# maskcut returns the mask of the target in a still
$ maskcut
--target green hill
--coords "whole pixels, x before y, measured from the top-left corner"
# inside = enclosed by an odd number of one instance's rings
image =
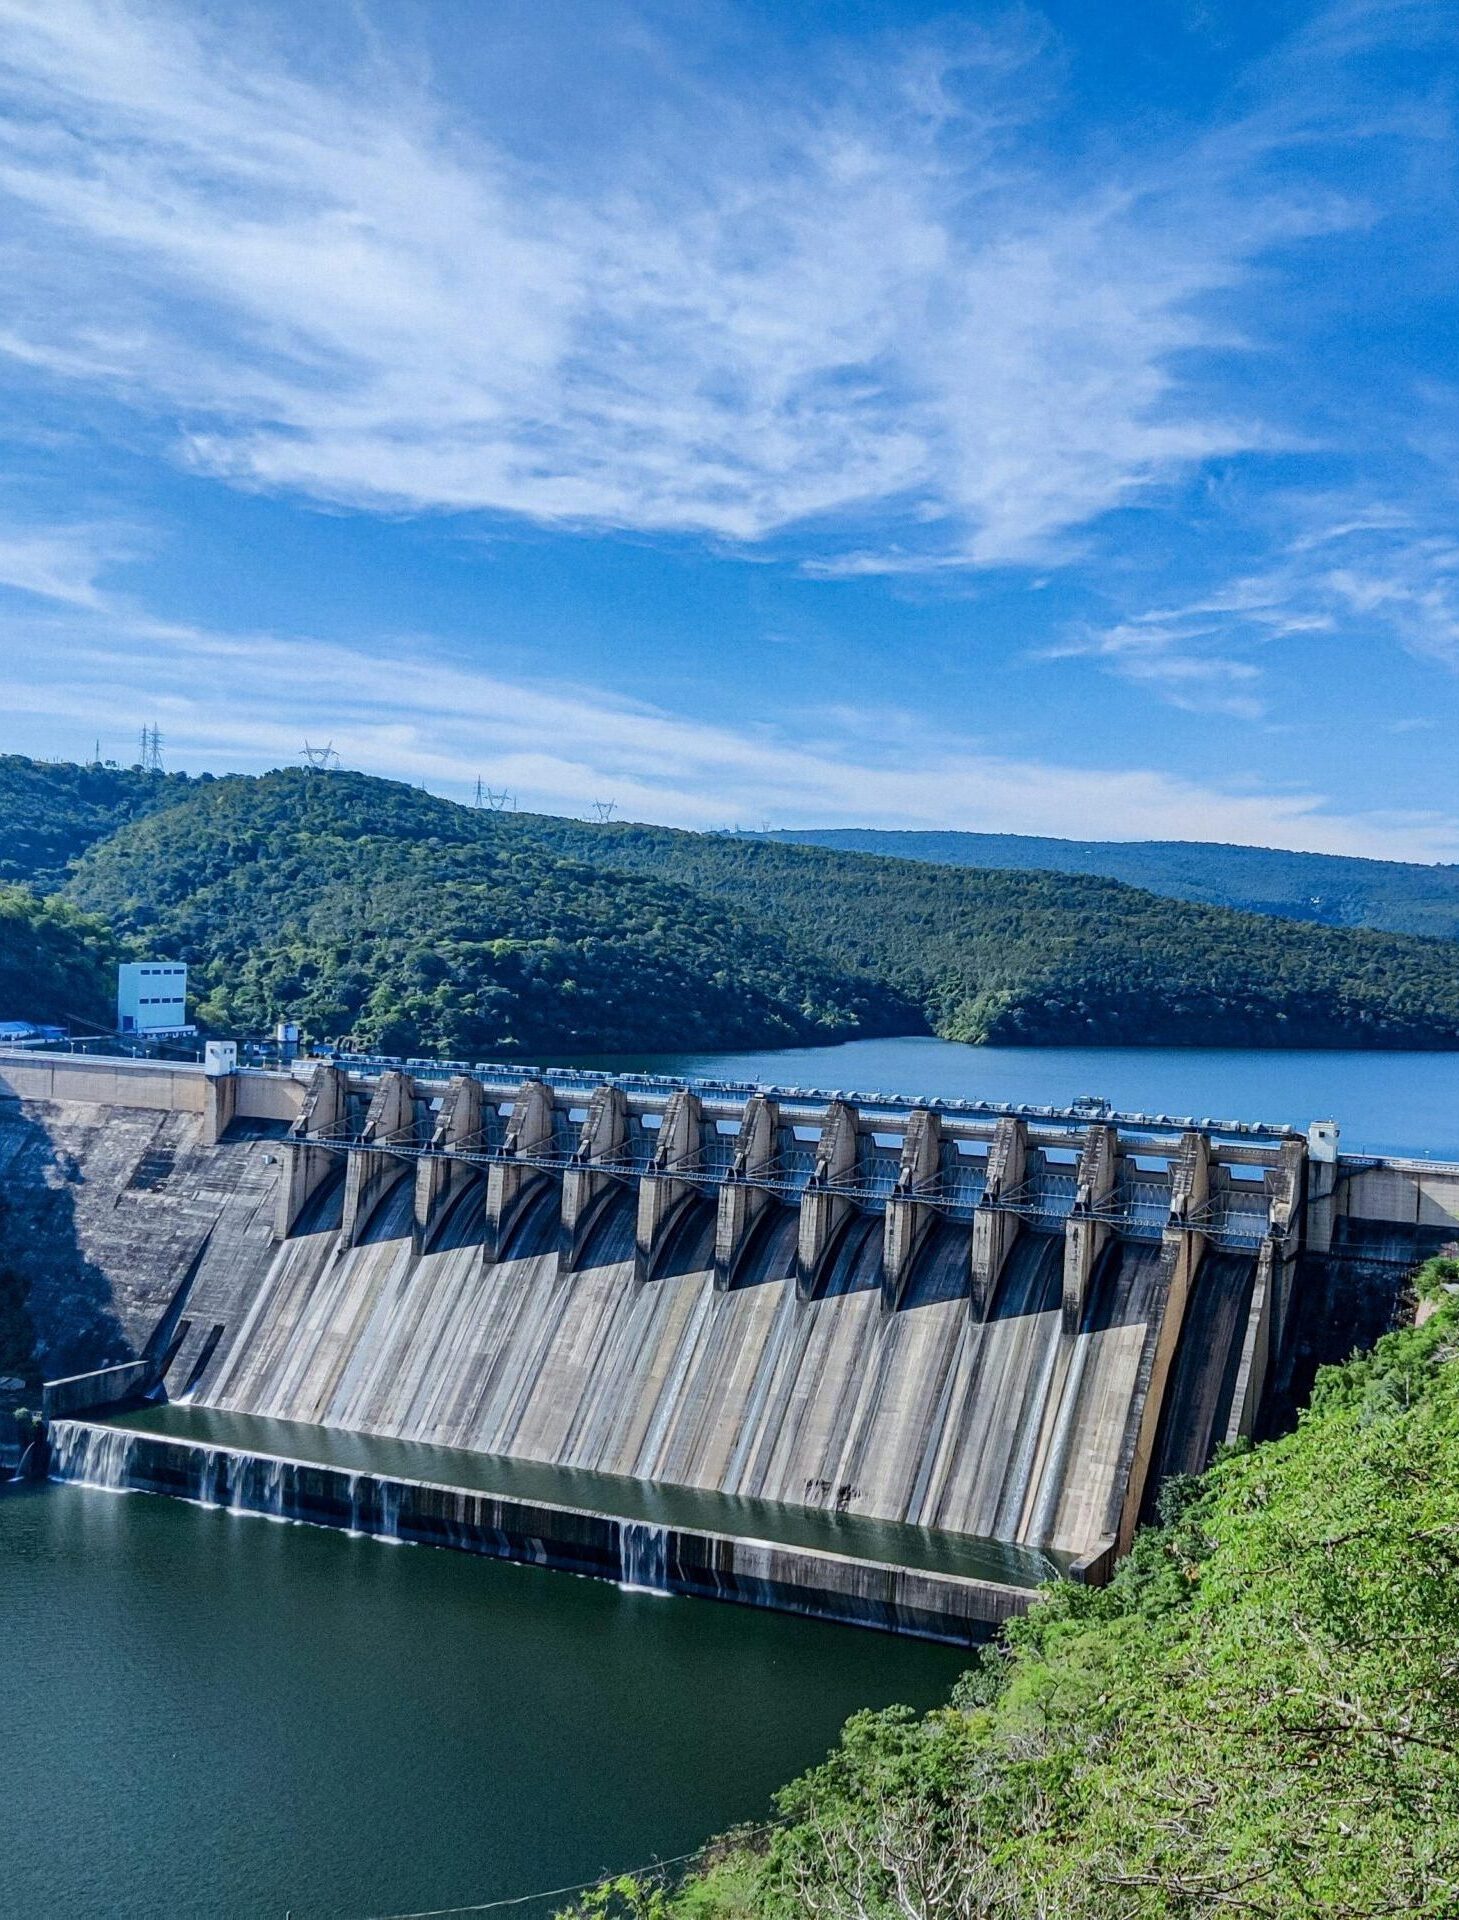
[[[197,784],[183,800],[92,846],[67,887],[67,897],[107,918],[132,943],[190,963],[198,1019],[215,1028],[258,1032],[286,1010],[318,1038],[354,1040],[390,1052],[473,1058],[484,1053],[769,1045],[916,1029],[918,1010],[882,983],[856,978],[671,881],[609,872],[572,862],[518,834],[497,834],[489,817],[394,783],[358,775],[289,772]]]
[[[776,841],[978,869],[1050,871],[1108,877],[1173,898],[1335,926],[1360,926],[1446,938],[1459,938],[1459,866],[1414,864],[1204,842],[1088,842],[1042,837],[969,832],[844,828],[783,831],[762,836]]]
[[[951,1039],[1008,1044],[1105,1044],[1445,1047],[1459,1044],[1459,944],[1365,930],[1328,928],[1179,902],[1092,876],[967,870],[825,849],[619,823],[603,825],[536,816],[501,815],[499,831],[598,865],[675,880],[729,910],[758,918],[838,967],[883,981],[921,1006],[934,1030]]]
[[[41,900],[24,888],[0,885],[0,1019],[110,1026],[113,1018],[115,946],[107,927],[60,900]]]
[[[1091,876],[985,872],[643,826],[481,812],[365,775],[288,772],[194,783],[176,803],[95,842],[66,885],[67,897],[108,919],[126,939],[191,963],[205,1023],[256,1030],[287,1009],[319,1037],[356,1039],[395,1052],[428,1049],[463,1057],[516,1045],[531,1052],[763,1045],[930,1028],[952,1039],[1014,1043],[1459,1046],[1459,944],[1298,924],[1177,902]]]
[[[1214,1920],[1378,1920],[1378,1916],[1452,1916],[1459,1904],[1459,1301],[1443,1294],[1435,1317],[1322,1376],[1297,1432],[1230,1457],[1167,1492],[1166,1525],[1143,1533],[1105,1591],[1061,1585],[963,1680],[948,1707],[919,1719],[903,1708],[856,1716],[829,1760],[781,1793],[774,1830],[713,1848],[702,1871],[675,1889],[629,1877],[599,1891],[579,1911],[663,1920]],[[1432,1263],[1427,1286],[1459,1280],[1459,1263]]]
[[[141,769],[38,761],[19,755],[0,755],[0,883],[25,884],[45,894],[61,886],[71,863],[96,842],[130,821],[179,800],[192,784],[185,774],[150,774]]]

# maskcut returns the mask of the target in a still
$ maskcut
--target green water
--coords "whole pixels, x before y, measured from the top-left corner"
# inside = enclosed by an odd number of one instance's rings
[[[724,1605],[627,1593],[602,1582],[208,1510],[173,1500],[53,1485],[0,1496],[0,1662],[7,1747],[0,1839],[0,1913],[72,1920],[106,1916],[367,1916],[499,1900],[690,1849],[725,1824],[762,1815],[774,1788],[825,1751],[844,1717],[863,1704],[930,1704],[946,1692],[962,1662],[953,1649]],[[543,1920],[550,1900],[512,1909],[514,1920]]]
[[[243,1451],[397,1478],[438,1482],[532,1502],[580,1508],[660,1525],[757,1539],[1029,1587],[1067,1570],[1073,1556],[1050,1554],[1011,1543],[629,1479],[546,1464],[185,1405],[164,1404],[92,1423],[131,1428]]]

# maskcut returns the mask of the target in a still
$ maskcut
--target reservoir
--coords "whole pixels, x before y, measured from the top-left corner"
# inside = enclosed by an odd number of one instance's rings
[[[923,1035],[784,1050],[599,1057],[570,1064],[770,1082],[824,1090],[865,1091],[1064,1107],[1080,1095],[1100,1095],[1122,1110],[1307,1126],[1314,1119],[1336,1119],[1346,1152],[1459,1159],[1459,1052],[1414,1052],[1169,1048],[979,1048]]]
[[[622,1591],[599,1581],[194,1507],[176,1500],[55,1485],[0,1496],[0,1662],[9,1745],[0,1847],[0,1911],[90,1920],[111,1916],[265,1916],[343,1920],[509,1898],[691,1849],[731,1823],[766,1817],[772,1791],[825,1752],[851,1711],[898,1700],[922,1708],[943,1697],[967,1658],[949,1648],[744,1608]],[[547,1900],[509,1910],[538,1920],[563,1903]]]

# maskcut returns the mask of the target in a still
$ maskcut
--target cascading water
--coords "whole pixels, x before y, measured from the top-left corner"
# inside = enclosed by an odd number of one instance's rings
[[[668,1592],[667,1563],[667,1533],[664,1527],[645,1522],[624,1520],[619,1523],[620,1585],[627,1590],[664,1594]]]
[[[56,1421],[50,1429],[51,1456],[50,1477],[55,1480],[77,1483],[111,1491],[125,1491],[128,1485],[128,1466],[133,1442],[131,1434],[121,1429],[92,1426],[69,1421]]]

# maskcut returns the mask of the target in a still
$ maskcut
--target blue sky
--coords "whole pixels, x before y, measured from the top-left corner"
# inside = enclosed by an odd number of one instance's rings
[[[169,766],[255,769],[297,760],[304,739],[332,739],[347,763],[467,797],[478,776],[530,807],[579,813],[610,797],[622,814],[686,825],[939,825],[1090,836],[1211,838],[1420,859],[1459,859],[1459,370],[1456,365],[1455,13],[1444,5],[1130,0],[1031,7],[426,0],[416,5],[0,0],[0,615],[8,749],[132,760],[138,728],[156,722]]]

